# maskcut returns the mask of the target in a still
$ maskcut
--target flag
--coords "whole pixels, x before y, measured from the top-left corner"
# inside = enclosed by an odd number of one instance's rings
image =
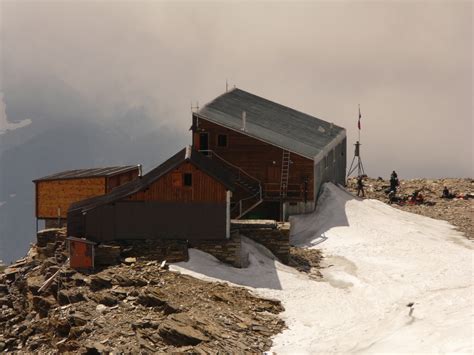
[[[359,112],[358,127],[359,131],[361,128],[361,123],[360,122],[361,118],[360,105],[359,108]]]

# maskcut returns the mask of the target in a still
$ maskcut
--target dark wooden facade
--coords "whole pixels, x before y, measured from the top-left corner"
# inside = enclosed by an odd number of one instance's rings
[[[124,184],[130,181],[137,179],[139,176],[139,169],[137,168],[138,169],[131,170],[127,172],[118,174],[112,176],[106,177],[105,184],[107,193],[111,191],[115,188]]]
[[[129,197],[130,200],[139,201],[145,201],[180,202],[184,203],[203,202],[222,204],[226,204],[226,189],[224,185],[202,171],[190,162],[183,162],[182,164],[171,171],[149,186],[146,190],[138,192]],[[191,186],[185,186],[185,174],[190,174],[191,178]]]
[[[83,237],[95,242],[101,242],[115,240],[160,239],[209,240],[225,239],[230,237],[230,207],[231,185],[225,179],[221,179],[212,173],[221,168],[205,157],[190,148],[177,154],[138,180],[122,186],[109,194],[72,206],[68,214],[68,236]]]
[[[193,134],[193,147],[198,150],[209,150],[215,152],[218,156],[240,168],[263,183],[263,197],[267,200],[280,200],[280,190],[283,149],[236,131],[221,126],[201,118],[197,129]],[[313,160],[294,154],[290,154],[291,162],[289,172],[287,200],[308,201],[314,200],[313,181]],[[218,143],[219,136],[225,136],[225,139],[221,139],[221,144],[225,140],[226,145],[221,147]]]

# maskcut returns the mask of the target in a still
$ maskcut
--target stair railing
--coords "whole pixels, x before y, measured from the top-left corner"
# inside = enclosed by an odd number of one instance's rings
[[[237,170],[239,179],[243,174],[244,176],[252,180],[259,185],[260,194],[261,196],[262,185],[260,181],[256,178],[246,172],[246,171],[239,167],[231,163],[216,153],[212,150],[199,150],[199,152],[205,153],[212,158],[212,155],[216,157],[224,163]]]

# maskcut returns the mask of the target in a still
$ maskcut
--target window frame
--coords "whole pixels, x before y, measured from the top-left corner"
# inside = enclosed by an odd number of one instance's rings
[[[193,174],[190,172],[183,172],[182,175],[182,187],[187,188],[192,188],[193,186]],[[190,177],[190,184],[187,184],[187,177]]]
[[[227,148],[228,146],[228,135],[223,133],[218,133],[216,137],[216,146],[219,148]],[[220,136],[225,137],[225,145],[220,145],[219,140]]]

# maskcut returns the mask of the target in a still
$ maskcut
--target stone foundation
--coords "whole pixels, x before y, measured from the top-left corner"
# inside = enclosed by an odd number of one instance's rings
[[[263,245],[268,249],[283,263],[288,264],[290,255],[290,246],[289,242],[290,230],[290,223],[279,223],[269,220],[240,220],[238,221],[232,221],[232,228],[237,231],[242,235]]]
[[[49,229],[45,229],[37,232],[37,236],[36,251],[39,259],[44,260],[50,257],[56,257],[56,250],[58,249],[62,250],[65,246],[64,244],[66,237],[66,229],[51,228]]]
[[[107,244],[119,246],[121,249],[120,256],[124,258],[127,257],[135,257],[139,259],[145,259],[162,261],[165,260],[170,263],[185,261],[189,260],[187,240],[164,240],[158,239],[156,240],[125,240],[117,241]]]
[[[234,266],[239,268],[245,266],[242,258],[241,243],[241,239],[238,233],[232,233],[231,239],[219,240],[209,240],[189,241],[189,245],[191,248],[195,248],[210,254],[219,260],[223,262]]]
[[[67,219],[65,218],[61,218],[63,219],[46,219],[44,220],[45,224],[45,229],[59,228],[63,228],[67,226]]]

